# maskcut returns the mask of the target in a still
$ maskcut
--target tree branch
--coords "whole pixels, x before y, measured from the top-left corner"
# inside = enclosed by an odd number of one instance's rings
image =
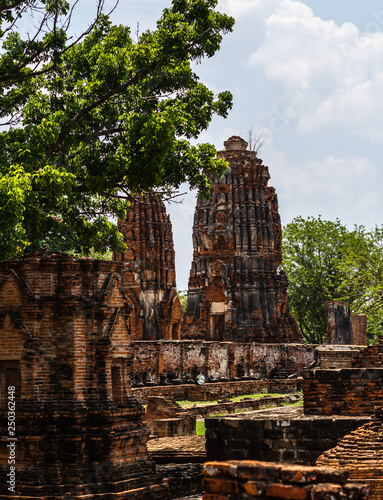
[[[111,90],[101,98],[89,105],[84,108],[78,113],[73,117],[71,121],[72,125],[76,125],[80,121],[82,117],[89,113],[93,110],[99,107],[103,104],[114,95],[119,94],[138,81],[141,77],[145,75],[156,66],[152,63],[143,73],[142,71],[138,73],[133,77],[132,77],[126,82]],[[66,133],[62,132],[59,136],[56,142],[47,150],[46,155],[47,158],[51,157],[55,153],[57,148],[63,141],[65,137]]]

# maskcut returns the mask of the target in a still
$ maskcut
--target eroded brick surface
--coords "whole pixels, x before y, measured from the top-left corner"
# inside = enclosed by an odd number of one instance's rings
[[[229,416],[211,417],[206,419],[206,447],[208,460],[260,460],[280,462],[292,464],[314,465],[319,456],[327,450],[333,448],[342,437],[369,421],[371,417],[328,417],[318,416],[312,417],[304,415],[302,407],[284,407],[257,411]]]
[[[367,498],[368,488],[364,485],[352,485],[346,484],[348,475],[346,470],[341,471],[334,468],[310,467],[305,466],[293,467],[275,463],[255,461],[230,461],[228,462],[208,462],[204,464],[203,474],[205,478],[203,482],[204,492],[203,500],[208,500],[216,496],[223,500],[230,500],[236,493],[238,498],[249,498],[270,500],[274,499],[297,500],[343,500],[348,499],[361,500]]]
[[[125,305],[121,279],[123,263],[82,260],[61,256],[31,255],[25,258],[0,263],[0,364],[1,396],[0,427],[0,498],[58,498],[91,498],[111,495],[118,500],[138,498],[164,499],[168,497],[167,487],[155,483],[154,465],[147,452],[148,429],[143,422],[143,409],[132,396],[129,375],[133,352],[130,345],[129,324],[129,311]],[[10,495],[6,481],[9,455],[7,425],[7,388],[15,385],[17,402],[16,409],[16,483],[15,494]]]
[[[349,472],[350,480],[354,483],[358,482],[369,483],[371,490],[368,500],[380,500],[383,496],[383,408],[381,407],[376,409],[374,417],[372,421],[365,424],[356,430],[345,436],[336,447],[326,452],[318,458],[317,465],[345,469]]]
[[[354,344],[353,329],[350,311],[348,303],[337,301],[329,301],[325,304],[328,316],[327,323],[325,343],[341,345],[350,345]]]
[[[352,326],[353,330],[354,345],[358,345],[363,346],[367,345],[367,315],[351,315]]]
[[[133,364],[133,386],[168,384],[194,383],[197,375],[203,374],[208,382],[257,379],[252,381],[255,385],[258,380],[267,378],[272,379],[281,375],[283,379],[292,374],[297,374],[312,363],[314,356],[314,346],[306,344],[278,344],[231,342],[193,341],[171,341],[166,340],[157,342],[141,341],[134,341],[132,345],[135,353]],[[279,382],[275,381],[276,387]]]
[[[128,248],[123,255],[115,255],[115,258],[122,260],[126,265],[123,275],[124,292],[130,308],[130,321],[132,339],[179,339],[181,311],[176,289],[175,274],[175,263],[172,227],[169,216],[167,215],[164,203],[153,194],[147,198],[137,197],[133,200],[125,220],[119,221],[118,226]]]
[[[145,420],[153,435],[157,437],[178,436],[187,436],[195,434],[196,430],[196,417],[190,413],[184,410],[173,400],[171,400],[162,396],[150,396],[146,399],[148,403],[145,414]]]
[[[193,259],[189,282],[187,311],[183,326],[182,338],[216,340],[228,340],[266,342],[300,342],[301,335],[294,319],[289,312],[287,301],[287,279],[284,273],[278,271],[281,261],[281,225],[278,210],[278,203],[274,188],[266,186],[270,177],[268,167],[264,166],[255,153],[246,150],[247,143],[239,137],[231,137],[225,144],[226,150],[218,152],[218,157],[228,160],[229,168],[220,179],[214,179],[211,200],[199,199],[196,207],[193,228]]]
[[[381,368],[383,367],[383,336],[380,336],[377,344],[369,346],[358,353],[355,357],[352,362],[352,366],[355,368],[368,368],[372,367]]]
[[[303,379],[302,386],[304,397],[304,412],[309,415],[369,415],[373,414],[375,406],[383,404],[383,368],[368,367],[370,368],[358,368],[330,369],[326,370],[318,369],[303,371]],[[365,363],[369,356],[374,357],[375,350],[368,350],[364,354],[358,353],[354,359],[359,364]]]

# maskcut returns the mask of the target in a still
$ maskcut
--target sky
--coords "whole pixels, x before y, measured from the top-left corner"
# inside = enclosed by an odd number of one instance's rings
[[[286,225],[296,217],[320,216],[327,220],[339,219],[351,229],[354,224],[363,225],[368,229],[383,223],[380,198],[383,190],[383,4],[377,0],[220,0],[217,9],[233,16],[236,21],[233,32],[225,37],[220,50],[213,58],[205,60],[194,69],[205,84],[214,91],[230,90],[234,98],[233,108],[227,119],[215,118],[207,131],[202,134],[197,142],[211,142],[218,150],[223,149],[223,141],[235,134],[247,139],[250,128],[256,134],[262,132],[265,143],[258,156],[269,166],[271,177],[269,185],[276,187],[282,224]],[[192,256],[192,222],[195,204],[195,193],[188,192],[182,204],[167,206],[172,220],[176,255],[177,288],[186,291]],[[136,27],[139,22],[140,30],[153,29],[164,8],[170,5],[170,0],[121,0],[113,14],[114,21]]]

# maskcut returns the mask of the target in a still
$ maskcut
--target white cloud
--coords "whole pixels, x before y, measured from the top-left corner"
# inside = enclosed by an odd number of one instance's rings
[[[351,132],[373,142],[383,142],[383,122],[381,118],[383,110],[383,101],[381,94],[383,79],[383,33],[360,33],[354,24],[347,22],[339,26],[332,20],[328,21],[314,16],[313,11],[304,3],[294,0],[280,0],[273,12],[265,21],[267,31],[263,44],[251,55],[249,64],[261,67],[269,79],[282,83],[284,90],[282,98],[286,104],[290,102],[298,95],[303,96],[302,108],[297,119],[297,127],[300,132],[311,132],[318,129],[340,124]]]
[[[273,1],[274,2],[275,0],[258,0],[220,0],[218,5],[219,9],[236,18],[246,15],[255,10],[263,9],[265,7],[265,3]]]
[[[280,209],[284,225],[297,215],[296,206],[299,202],[299,214],[304,217],[321,215],[325,218],[332,220],[338,218],[351,227],[354,223],[361,224],[370,219],[371,228],[380,218],[380,198],[379,194],[381,183],[379,176],[379,171],[366,157],[353,157],[345,158],[330,156],[306,163],[292,165],[286,157],[285,153],[277,152],[270,156],[270,170],[272,178],[270,184],[275,186],[280,202]]]

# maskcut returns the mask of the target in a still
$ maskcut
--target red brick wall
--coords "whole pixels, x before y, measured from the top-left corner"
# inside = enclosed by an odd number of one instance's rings
[[[304,397],[304,413],[310,415],[370,415],[374,413],[374,406],[383,404],[383,368],[367,368],[363,369],[353,368],[349,369],[338,369],[325,370],[317,369],[304,371],[302,386]]]
[[[343,437],[333,449],[327,451],[318,458],[317,465],[326,467],[345,468],[348,472],[350,476],[350,480],[354,482],[364,482],[370,485],[370,493],[368,497],[369,500],[381,500],[383,497],[383,407],[379,407],[376,411],[371,421],[358,428],[354,432]]]
[[[354,358],[352,362],[352,366],[356,368],[375,367],[379,368],[383,367],[383,336],[381,336],[377,344],[369,346],[365,349],[361,350]]]
[[[230,461],[228,462],[208,462],[204,464],[203,472],[204,476],[203,483],[204,494],[202,500],[228,500],[232,498],[256,498],[260,500],[278,499],[291,500],[336,500],[351,499],[358,500],[367,499],[368,489],[365,485],[347,484],[348,474],[346,470],[303,466],[289,466],[267,462],[251,461]]]
[[[363,315],[351,315],[351,317],[353,332],[354,345],[358,345],[363,346],[367,345],[367,316]]]
[[[240,414],[233,414],[229,416],[212,416],[206,419],[206,450],[208,460],[258,460],[309,465],[314,465],[319,456],[324,452],[336,446],[339,440],[370,420],[371,416],[355,417],[342,417],[324,416],[318,417],[304,415],[302,407],[290,407],[281,408],[276,407],[245,416]]]

